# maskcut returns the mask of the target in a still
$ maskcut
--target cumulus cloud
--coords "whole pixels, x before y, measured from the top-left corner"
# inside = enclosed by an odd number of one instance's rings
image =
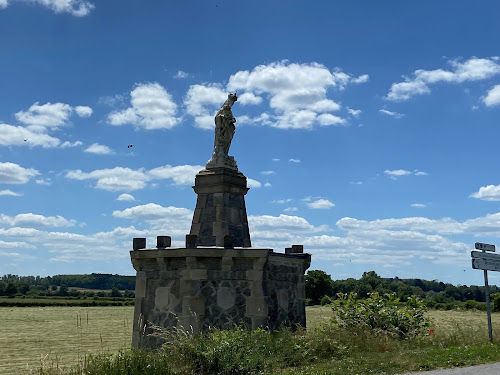
[[[31,178],[41,174],[35,169],[31,168],[26,168],[22,167],[17,164],[8,162],[4,163],[0,162],[0,183],[5,184],[24,184],[28,182]]]
[[[258,188],[262,187],[262,185],[259,181],[249,178],[247,178],[247,186],[250,188]]]
[[[40,5],[48,8],[52,10],[55,14],[62,13],[68,13],[74,16],[81,17],[89,15],[92,10],[95,7],[94,4],[86,0],[11,0],[11,2],[27,2]],[[0,0],[0,9],[6,8],[10,3],[6,0]]]
[[[71,227],[76,224],[76,220],[68,220],[61,216],[50,216],[48,217],[41,215],[30,213],[23,214],[19,214],[13,217],[2,214],[0,216],[0,223],[5,224],[12,227],[25,227],[29,228],[50,227]]]
[[[500,185],[489,185],[481,187],[480,187],[478,191],[472,194],[471,193],[471,197],[482,200],[491,201],[500,201]]]
[[[68,104],[57,102],[59,103],[50,103],[40,104],[36,102],[27,111],[20,111],[15,114],[17,120],[26,125],[29,130],[36,132],[43,132],[49,129],[55,129],[69,124],[69,119],[73,112],[75,112],[81,117],[89,117],[93,110],[90,107],[82,106],[73,107]]]
[[[214,117],[218,109],[228,96],[228,92],[224,91],[221,85],[214,84],[204,85],[197,85],[199,84],[190,86],[184,100],[184,103],[186,107],[186,112],[190,115],[194,117],[196,127],[209,130],[214,128]]]
[[[124,193],[124,194],[119,195],[116,200],[121,201],[135,201],[135,199],[132,195]]]
[[[489,107],[500,105],[500,85],[496,85],[490,90],[489,90],[487,94],[483,99],[484,104]]]
[[[195,179],[196,174],[204,168],[203,166],[199,165],[188,165],[174,166],[167,165],[152,169],[148,172],[148,176],[152,179],[172,179],[176,185],[194,185]]]
[[[335,204],[330,201],[326,199],[318,199],[311,202],[307,203],[307,206],[312,209],[329,209],[335,206]]]
[[[155,180],[160,180],[171,179],[177,185],[193,185],[196,174],[205,167],[197,165],[188,165],[174,166],[166,165],[164,166],[155,168],[148,171],[143,168],[135,170],[129,168],[119,167],[108,169],[95,170],[87,173],[80,170],[72,170],[67,172],[65,176],[67,178],[81,181],[86,180],[96,180],[95,188],[113,192],[124,191],[133,191],[142,189],[146,187],[148,182]]]
[[[362,111],[358,109],[353,109],[348,107],[347,109],[348,113],[352,115],[353,117],[358,118]]]
[[[41,133],[35,132],[21,126],[15,126],[4,124],[0,124],[0,145],[5,146],[30,146],[28,147],[39,146],[45,148],[52,148],[60,145],[60,139]]]
[[[83,144],[81,141],[77,141],[73,142],[65,141],[59,146],[62,148],[71,148],[75,147],[80,146]]]
[[[112,150],[112,149],[107,146],[96,143],[94,143],[86,149],[85,148],[84,152],[96,154],[101,155],[108,155],[116,153]]]
[[[74,107],[75,111],[79,117],[89,117],[91,116],[93,112],[92,108],[91,108],[87,106],[78,106]]]
[[[399,119],[405,116],[405,115],[400,113],[394,112],[388,110],[382,109],[380,109],[379,112],[389,116],[393,117],[397,119]]]
[[[4,190],[0,190],[0,196],[14,196],[18,197],[24,195],[21,193],[14,192],[8,189]]]
[[[468,60],[461,62],[457,60],[452,60],[448,62],[452,69],[450,70],[439,69],[431,70],[424,70],[420,69],[415,71],[412,77],[405,77],[404,82],[393,83],[386,98],[392,101],[405,101],[417,95],[427,94],[431,92],[430,85],[441,83],[461,83],[469,81],[477,81],[487,79],[500,74],[500,66],[496,59],[493,59],[472,57]]]
[[[346,123],[344,119],[331,113],[340,110],[340,105],[328,97],[327,92],[330,88],[342,90],[350,83],[360,83],[368,81],[368,75],[363,75],[355,78],[337,68],[332,70],[318,63],[299,64],[282,61],[258,66],[251,70],[239,71],[229,77],[229,81],[226,87],[216,83],[200,85],[192,85],[188,91],[184,102],[188,114],[193,115],[195,122],[195,126],[206,129],[213,129],[213,117],[221,103],[226,99],[228,92],[240,92],[238,101],[244,106],[249,105],[259,105],[266,101],[271,111],[265,111],[256,116],[240,115],[239,120],[244,123],[269,126],[286,129],[310,129],[317,125],[341,125]]]
[[[157,83],[147,83],[145,84],[139,84],[130,92],[131,100],[131,107],[121,111],[114,111],[108,115],[108,123],[117,126],[128,124],[134,125],[138,128],[142,128],[147,130],[164,129],[170,129],[175,126],[180,122],[179,118],[175,117],[177,112],[177,104],[173,101],[171,96],[164,87]]]

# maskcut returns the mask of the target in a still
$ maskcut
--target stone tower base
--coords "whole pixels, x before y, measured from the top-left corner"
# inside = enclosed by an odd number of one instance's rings
[[[302,253],[292,254],[275,253],[269,249],[245,248],[199,247],[137,250],[131,251],[132,264],[137,273],[132,347],[158,348],[164,342],[160,331],[180,329],[196,333],[212,327],[231,327],[242,322],[250,328],[264,327],[275,329],[284,326],[294,327],[298,325],[306,327],[304,274],[310,263],[310,255]]]

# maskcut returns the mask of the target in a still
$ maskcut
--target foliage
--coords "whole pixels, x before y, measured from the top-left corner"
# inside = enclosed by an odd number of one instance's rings
[[[306,274],[305,279],[305,290],[307,298],[310,298],[313,304],[319,304],[322,298],[326,295],[331,295],[332,291],[332,283],[331,276],[320,270],[311,270]]]
[[[192,373],[203,375],[218,374],[222,375],[245,374],[257,374],[278,367],[285,367],[297,364],[301,356],[300,350],[301,346],[301,336],[284,329],[277,332],[270,332],[264,329],[248,330],[244,325],[239,325],[230,330],[213,329],[207,333],[196,336],[190,335],[179,335],[170,340],[164,348],[171,360],[189,367]]]
[[[135,350],[129,351],[121,351],[115,355],[105,354],[107,355],[91,356],[86,358],[83,365],[77,367],[69,372],[68,375],[79,375],[84,374],[93,375],[97,374],[114,375],[169,375],[173,373],[170,367],[171,359],[163,352],[152,352]]]
[[[419,298],[414,296],[408,299],[407,303],[400,303],[399,299],[393,294],[388,294],[381,296],[376,292],[370,294],[367,299],[358,299],[356,294],[340,294],[338,299],[333,302],[332,308],[335,313],[340,325],[344,327],[348,327],[368,329],[390,333],[402,339],[412,338],[425,333],[429,324],[428,320],[424,315],[426,310],[422,302]]]

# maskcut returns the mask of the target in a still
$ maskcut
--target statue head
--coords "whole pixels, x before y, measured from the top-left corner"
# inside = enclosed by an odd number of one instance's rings
[[[237,101],[237,97],[236,93],[237,92],[228,94],[228,99],[232,101],[233,103]]]

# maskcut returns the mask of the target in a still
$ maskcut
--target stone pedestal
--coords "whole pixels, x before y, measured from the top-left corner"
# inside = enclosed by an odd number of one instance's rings
[[[207,247],[203,248],[182,248],[135,250],[130,252],[133,266],[137,272],[132,347],[157,348],[163,345],[165,330],[184,330],[196,333],[212,327],[231,328],[243,321],[251,330],[260,327],[275,329],[285,325],[294,328],[298,325],[306,327],[304,274],[310,263],[310,254],[289,254],[275,253],[268,249],[248,249],[240,248],[230,249]]]
[[[248,190],[246,177],[239,171],[228,168],[212,168],[200,171],[196,176],[194,189],[198,196],[190,233],[197,236],[197,246],[224,246],[224,236],[232,236],[234,247],[251,247],[251,243],[244,197]]]

